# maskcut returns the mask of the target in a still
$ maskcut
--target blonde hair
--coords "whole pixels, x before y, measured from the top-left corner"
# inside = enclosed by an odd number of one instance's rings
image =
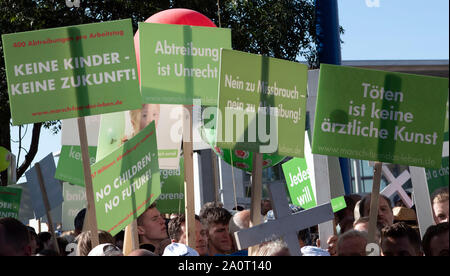
[[[141,112],[141,109],[134,109],[136,110],[131,110],[129,111],[131,123],[132,123],[133,131],[133,136],[134,136],[140,131],[139,127],[140,129]]]
[[[87,256],[92,249],[91,235],[91,231],[85,231],[80,234],[77,238],[77,248],[76,255],[79,256]],[[115,244],[115,240],[113,236],[108,232],[102,230],[98,230],[99,240],[99,244],[108,243]]]
[[[449,192],[448,187],[445,187],[443,188],[438,189],[433,193],[432,198],[432,204],[436,203],[440,203],[444,202],[449,201]]]
[[[257,249],[252,252],[251,256],[273,256],[278,253],[284,250],[289,250],[287,245],[284,241],[280,239],[275,239],[277,240],[267,241],[256,246],[254,247]]]
[[[142,108],[140,109],[131,110],[129,111],[131,123],[132,123],[133,131],[133,136],[135,136],[140,130],[140,125],[142,113],[142,109],[143,109],[147,106],[152,106],[157,108],[159,114],[160,110],[160,104],[142,104]]]

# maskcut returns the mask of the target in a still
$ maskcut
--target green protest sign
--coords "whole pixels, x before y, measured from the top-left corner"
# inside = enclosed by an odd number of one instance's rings
[[[219,95],[217,119],[217,138],[216,142],[218,147],[229,149],[240,149],[263,153],[273,153],[283,156],[304,157],[304,139],[306,108],[307,66],[299,63],[231,50],[222,49],[220,73]]]
[[[449,158],[450,157],[446,156],[442,158],[441,168],[437,169],[426,169],[426,174],[428,186],[428,188],[430,195],[437,189],[441,188],[442,187],[448,187],[449,185]],[[445,143],[448,143],[449,139],[449,132],[446,132],[444,137]]]
[[[340,196],[342,197],[339,197],[331,199],[331,203],[334,214],[335,213],[347,207],[346,204],[344,196]]]
[[[421,167],[439,167],[441,163],[442,153],[445,107],[447,101],[448,85],[448,79],[442,78],[413,75],[322,64],[320,71],[318,94],[313,138],[312,152],[316,154],[336,156]]]
[[[184,187],[184,158],[180,157],[179,169],[160,169],[161,190],[161,194],[157,200],[157,207],[160,212],[168,214],[173,213],[184,213],[185,205],[184,198],[185,200]]]
[[[167,24],[139,23],[140,57],[140,68],[142,97],[145,103],[176,104],[192,104],[194,98],[201,98],[201,105],[217,105],[217,91],[219,76],[220,48],[226,48],[231,49],[231,29]]]
[[[155,124],[152,122],[135,136],[98,162],[91,166],[92,178],[95,200],[95,206],[98,225],[98,228],[109,232],[114,236],[142,214],[157,198],[161,194],[160,183],[160,175],[157,152]]]
[[[19,217],[20,204],[21,198],[22,190],[17,188],[4,187],[0,186],[0,217],[10,217],[18,219]]]
[[[317,206],[315,195],[312,185],[311,180],[311,176],[308,168],[306,159],[302,158],[294,158],[289,161],[282,164],[283,173],[284,173],[291,201],[295,205],[300,206],[305,209],[309,209]],[[332,207],[334,213],[346,207],[345,198],[342,196],[331,199],[331,203]]]
[[[310,175],[307,166],[306,159],[302,158],[295,158],[281,165],[285,176],[287,185],[291,200],[294,205],[300,206],[305,209],[308,209],[316,206],[317,205],[311,183],[310,179]]]
[[[81,156],[81,146],[63,145],[60,154],[55,174],[55,178],[64,181],[80,186],[84,187],[84,177],[83,166]],[[89,150],[90,162],[91,165],[95,163],[97,147],[93,146],[89,146],[88,149]]]
[[[73,26],[2,35],[9,97],[13,123],[15,125],[85,116],[139,108],[141,104],[133,39],[131,19]]]

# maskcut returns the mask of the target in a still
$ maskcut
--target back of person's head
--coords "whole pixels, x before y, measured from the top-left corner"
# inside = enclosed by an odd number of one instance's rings
[[[218,207],[223,208],[223,203],[218,201],[214,201],[212,202],[208,202],[203,205],[200,210],[199,215],[201,217],[203,217],[205,210],[209,208]]]
[[[426,231],[423,237],[422,243],[423,249],[425,256],[449,256],[449,222],[445,222],[435,225],[431,225]]]
[[[185,224],[186,219],[185,214],[180,214],[180,215],[170,220],[168,224],[168,233],[170,240],[177,242],[180,240],[182,233],[183,235],[182,225]],[[200,217],[197,215],[195,215],[195,219],[199,221],[200,221]]]
[[[67,256],[66,248],[69,243],[68,239],[60,236],[56,238],[61,256]]]
[[[143,249],[138,249],[134,250],[127,255],[128,256],[158,256],[158,255],[149,250]]]
[[[37,252],[38,247],[39,243],[39,239],[37,234],[34,228],[30,226],[27,226],[28,231],[29,229],[30,238],[31,254],[36,254]]]
[[[240,231],[240,230],[249,228],[250,222],[250,210],[246,209],[238,212],[233,215],[229,222],[229,231],[232,235],[235,232]]]
[[[209,228],[212,224],[219,224],[228,225],[230,220],[232,216],[230,212],[224,208],[222,207],[212,207],[204,210],[204,211],[200,217],[200,218],[205,225]]]
[[[48,249],[53,250],[52,243],[52,234],[49,232],[41,232],[38,234],[39,244],[37,249],[37,253],[38,253],[43,250]]]
[[[402,221],[389,226],[385,226],[381,231],[381,242],[380,242],[382,254],[385,256],[405,256],[409,255],[414,256],[414,255],[418,256],[422,254],[420,234],[414,229]]]
[[[291,256],[289,249],[287,245],[284,241],[280,239],[276,239],[276,240],[267,241],[260,244],[256,246],[256,250],[252,251],[251,256]]]
[[[91,243],[92,238],[91,231],[86,231],[77,236],[77,256],[87,256],[92,249],[92,241]],[[102,230],[98,230],[99,240],[99,244],[103,244],[108,243],[114,244],[115,240],[114,239],[110,233]]]
[[[18,220],[14,218],[0,218],[0,256],[29,256],[33,253],[31,251],[30,240],[30,234],[28,229],[23,223]]]
[[[366,256],[366,246],[368,241],[368,237],[366,232],[358,231],[354,230],[350,230],[339,236],[337,243],[337,256]]]
[[[76,236],[82,232],[83,231],[83,227],[86,213],[86,208],[82,208],[77,214],[74,220],[75,233],[73,234]]]
[[[344,219],[345,217],[350,215],[350,216],[354,218],[354,209],[357,201],[354,201],[354,197],[353,197],[349,195],[345,195],[344,198],[346,205],[347,206],[343,209],[342,209],[335,213],[335,217],[336,217],[338,223]]]

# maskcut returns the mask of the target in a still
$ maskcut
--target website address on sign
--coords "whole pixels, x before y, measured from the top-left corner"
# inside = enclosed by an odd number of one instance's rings
[[[124,103],[118,99],[115,103],[113,102],[106,103],[104,102],[96,104],[83,106],[76,106],[68,107],[60,109],[56,109],[48,111],[38,112],[32,113],[32,116],[38,116],[42,115],[55,114],[63,112],[67,112],[76,111],[87,109],[94,109],[94,108],[111,106],[120,105]]]
[[[389,160],[385,162],[396,164],[408,164],[420,167],[432,167],[436,165],[434,160],[427,158],[416,157],[409,154],[396,153],[395,157],[393,152],[379,153],[365,149],[361,150],[319,146],[318,149],[319,150],[318,154],[327,154],[359,159],[362,160],[371,160],[375,161],[380,160]]]

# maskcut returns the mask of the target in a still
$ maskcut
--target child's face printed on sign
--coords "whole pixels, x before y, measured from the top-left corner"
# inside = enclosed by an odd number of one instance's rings
[[[142,129],[147,126],[150,122],[155,121],[155,128],[157,127],[159,119],[160,113],[160,105],[158,104],[144,104],[142,109],[141,112],[140,129]]]

